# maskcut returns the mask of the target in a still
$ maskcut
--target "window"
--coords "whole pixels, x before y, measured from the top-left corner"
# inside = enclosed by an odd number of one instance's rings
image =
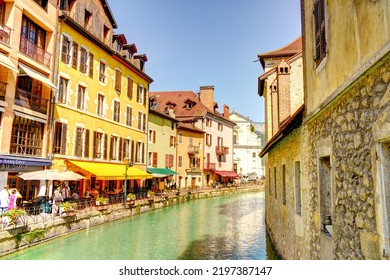
[[[103,41],[108,44],[109,42],[109,30],[110,32],[109,26],[108,28],[105,24],[103,27]]]
[[[35,2],[39,5],[46,10],[47,8],[47,6],[48,0],[34,0],[34,2]]]
[[[82,47],[80,47],[80,72],[84,74],[86,74],[87,70],[87,53],[86,49],[85,49]]]
[[[178,156],[178,167],[181,168],[183,163],[182,164],[183,159],[182,156]]]
[[[206,134],[206,144],[207,146],[211,146],[212,144],[212,135],[210,134]]]
[[[124,139],[123,144],[123,157],[129,159],[130,159],[130,140],[128,139]]]
[[[282,166],[282,202],[285,206],[286,204],[286,167],[284,163]]]
[[[106,64],[102,62],[100,62],[99,71],[99,81],[103,83],[107,82],[106,81],[106,77],[105,75],[106,69]]]
[[[50,66],[50,61],[51,55],[45,51],[46,31],[31,20],[23,15],[22,24],[20,46],[20,51],[28,56],[45,65],[46,66]]]
[[[115,100],[114,103],[113,118],[114,121],[116,122],[120,122],[120,102]]]
[[[182,142],[183,135],[180,133],[178,135],[178,143],[181,144]]]
[[[93,141],[94,141],[93,146],[93,157],[96,158],[106,159],[107,157],[107,134],[105,134],[95,131]]]
[[[137,92],[137,102],[140,103],[144,103],[144,99],[145,95],[144,97],[146,90],[145,92],[145,88],[144,88],[140,85],[138,85]]]
[[[86,89],[85,87],[79,85],[78,88],[77,105],[77,109],[84,110],[85,97],[85,93]]]
[[[75,42],[73,42],[72,51],[72,67],[76,69],[77,69],[78,63],[78,44]]]
[[[136,143],[135,158],[135,162],[139,163],[143,163],[144,161],[145,147],[145,143],[138,142]]]
[[[54,132],[54,137],[53,148],[52,152],[56,154],[66,154],[66,149],[67,129],[67,124],[59,123],[61,122],[57,122],[55,123]]]
[[[65,63],[65,64],[69,64],[70,58],[70,43],[69,39],[65,36],[62,36],[63,40],[62,41],[62,46],[61,61]]]
[[[166,154],[165,160],[165,164],[166,168],[171,168],[173,167],[174,159],[174,155],[170,154]]]
[[[92,21],[92,13],[91,13],[87,10],[85,10],[84,17],[84,27],[87,31],[91,31]]]
[[[175,144],[175,136],[172,136],[171,134],[170,139],[170,147],[173,147]]]
[[[218,129],[219,131],[223,131],[223,124],[222,123],[218,123]]]
[[[319,158],[319,178],[320,200],[319,198],[320,204],[320,216],[322,227],[322,231],[328,234],[332,235],[332,200],[331,167],[330,156],[329,156]]]
[[[118,69],[116,69],[115,72],[115,90],[119,92],[121,92],[121,82],[122,74],[120,70]]]
[[[11,135],[11,141],[10,154],[17,154],[37,156],[42,156],[42,151],[43,129],[44,125],[42,123],[25,118],[19,116],[15,116],[14,118]]]
[[[296,161],[298,162],[295,162],[295,208],[296,214],[301,214],[301,172],[300,161]]]
[[[105,96],[101,94],[98,94],[98,98],[97,113],[98,115],[104,117],[104,104]]]
[[[238,137],[237,132],[234,132],[233,135],[233,144],[238,144]]]
[[[252,155],[253,158],[256,158],[256,152],[253,152]]]
[[[208,127],[212,127],[212,120],[210,118],[206,118],[206,126]]]
[[[276,200],[277,198],[277,170],[275,166],[274,168],[274,196]]]
[[[92,79],[93,77],[93,71],[94,59],[94,55],[91,53],[89,53],[89,75]]]
[[[149,142],[154,143],[156,143],[156,131],[154,130],[149,130]]]
[[[68,80],[62,77],[60,77],[59,86],[59,88],[57,92],[57,102],[59,103],[63,103],[65,104],[67,100],[67,94]]]
[[[127,79],[127,95],[131,100],[133,97],[133,81],[129,76]]]
[[[325,11],[325,0],[317,0],[314,4],[314,12],[313,10],[314,17],[314,21],[315,43],[315,52],[314,56],[317,67],[326,56],[326,52],[327,44],[326,40]]]
[[[141,112],[138,112],[138,129],[144,131],[145,131],[146,125],[146,115]]]
[[[223,138],[222,137],[218,137],[217,140],[218,146],[222,147],[223,145]]]
[[[127,106],[126,111],[126,125],[131,126],[132,126],[132,107]]]
[[[118,146],[117,148],[118,141],[118,137],[115,136],[111,136],[110,143],[110,159],[113,160],[117,160],[118,154]]]
[[[75,144],[75,146],[74,155],[78,157],[82,157],[83,139],[84,128],[78,127],[76,127]]]

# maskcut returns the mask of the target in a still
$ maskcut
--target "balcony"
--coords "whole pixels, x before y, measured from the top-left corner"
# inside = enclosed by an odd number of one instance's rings
[[[0,42],[4,43],[8,45],[9,45],[10,41],[10,39],[11,29],[8,27],[2,24],[0,24]]]
[[[21,37],[20,46],[20,52],[21,52],[38,62],[48,67],[50,67],[51,54],[49,53],[45,50],[37,46],[37,45],[25,38]]]
[[[0,100],[5,101],[6,89],[7,83],[3,82],[0,81]]]
[[[188,154],[199,154],[199,147],[197,146],[189,145],[188,148]]]
[[[204,163],[204,170],[210,170],[212,171],[216,169],[216,164],[214,163],[213,163],[208,162]]]
[[[229,152],[229,147],[223,146],[216,146],[216,154],[219,155],[227,155]]]
[[[39,96],[31,94],[31,93],[18,88],[16,91],[15,98],[15,105],[18,105],[23,107],[28,108],[41,113],[46,114],[47,112],[48,99],[45,99]]]

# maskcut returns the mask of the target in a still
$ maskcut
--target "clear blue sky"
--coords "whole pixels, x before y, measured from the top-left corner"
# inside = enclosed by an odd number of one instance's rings
[[[214,98],[219,105],[219,111],[223,112],[223,105],[227,104],[231,109],[255,121],[264,121],[264,100],[257,95],[257,77],[263,73],[260,63],[252,61],[257,60],[257,54],[277,49],[296,39],[301,34],[300,11],[300,0],[139,0],[108,0],[118,26],[114,33],[126,35],[128,43],[135,43],[140,54],[147,54],[146,73],[155,80],[150,86],[150,91],[165,91],[188,90],[198,92],[200,86],[207,85],[215,85]]]

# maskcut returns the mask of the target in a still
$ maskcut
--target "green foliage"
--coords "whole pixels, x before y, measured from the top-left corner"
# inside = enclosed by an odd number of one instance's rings
[[[9,217],[9,225],[15,225],[18,218],[18,217],[23,215],[27,213],[22,209],[16,208],[14,208],[10,210],[4,213],[3,212],[3,216],[5,216]]]
[[[96,198],[96,202],[100,203],[101,204],[107,204],[109,200],[109,199],[105,197],[100,196]]]
[[[60,208],[61,207],[63,208],[65,212],[68,211],[69,211],[73,210],[77,208],[77,204],[76,202],[72,202],[66,201],[68,202],[63,202],[60,204]]]
[[[136,199],[136,195],[134,193],[130,193],[127,195],[127,199],[130,200],[135,200]]]

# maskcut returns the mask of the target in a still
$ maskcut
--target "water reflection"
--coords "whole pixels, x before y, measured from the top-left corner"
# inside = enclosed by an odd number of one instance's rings
[[[72,260],[169,260],[180,259],[213,260],[231,259],[235,260],[276,259],[276,255],[268,245],[264,222],[264,192],[237,195],[198,200],[176,205],[96,227],[39,245],[5,257],[5,259]]]

